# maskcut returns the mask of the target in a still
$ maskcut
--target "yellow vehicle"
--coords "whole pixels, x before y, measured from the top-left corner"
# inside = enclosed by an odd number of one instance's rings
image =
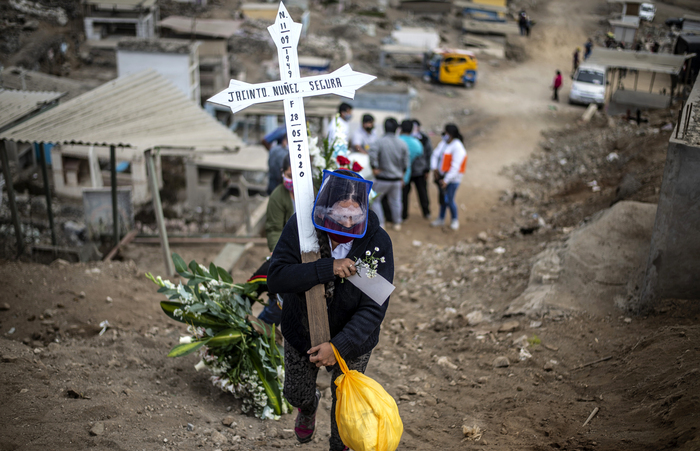
[[[437,82],[441,83],[462,85],[470,89],[476,83],[478,70],[478,61],[472,52],[466,50],[456,49],[445,49],[437,48],[432,51],[427,60],[427,66],[423,77],[426,82]]]

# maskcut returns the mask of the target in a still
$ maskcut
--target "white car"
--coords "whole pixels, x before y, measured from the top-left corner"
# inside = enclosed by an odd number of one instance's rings
[[[654,4],[650,3],[641,3],[640,7],[639,14],[640,19],[645,20],[649,22],[652,22],[655,16],[656,8]]]
[[[582,64],[577,70],[574,75],[569,95],[569,102],[573,104],[582,104],[587,105],[593,103],[603,105],[605,101],[606,89],[606,70],[604,66],[589,64]]]

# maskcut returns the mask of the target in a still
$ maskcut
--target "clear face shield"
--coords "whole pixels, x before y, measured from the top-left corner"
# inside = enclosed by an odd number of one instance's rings
[[[314,204],[313,215],[314,226],[329,233],[354,239],[364,237],[367,228],[369,211],[369,198],[372,182],[364,179],[356,173],[346,170],[331,172],[324,169],[322,184]]]

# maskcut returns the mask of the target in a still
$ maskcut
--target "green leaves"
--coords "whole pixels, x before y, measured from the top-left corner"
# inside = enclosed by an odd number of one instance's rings
[[[195,287],[200,284],[205,283],[218,282],[225,285],[243,291],[243,287],[233,284],[233,280],[231,276],[225,269],[218,267],[212,262],[209,266],[208,270],[200,266],[197,262],[193,260],[187,265],[183,259],[177,253],[173,253],[172,257],[176,270],[181,277],[188,279],[187,286]]]
[[[196,341],[189,343],[183,343],[176,346],[168,353],[167,357],[179,357],[187,355],[192,353],[196,351],[206,344],[210,341],[210,339],[206,339],[201,341]]]
[[[219,276],[223,282],[230,284],[232,284],[233,280],[231,276],[227,271],[220,267],[217,268],[217,269]]]
[[[209,339],[208,346],[212,347],[215,346],[228,346],[237,343],[243,339],[243,332],[236,329],[231,328],[218,333],[218,334],[213,337]]]
[[[166,315],[172,319],[184,323],[198,327],[212,327],[218,329],[224,328],[228,326],[228,322],[209,314],[203,313],[207,309],[201,309],[203,312],[196,316],[193,312],[183,310],[188,305],[177,302],[169,301],[161,301],[160,305]],[[182,317],[173,313],[178,309],[182,311]],[[191,309],[198,310],[195,304],[189,308]]]
[[[227,329],[211,337],[189,343],[183,343],[176,346],[169,352],[168,357],[179,357],[191,354],[205,345],[212,347],[220,347],[233,345],[242,340],[244,334],[240,331],[235,329]]]
[[[276,329],[251,316],[251,302],[261,302],[258,291],[259,283],[234,284],[231,275],[224,269],[212,263],[205,267],[193,260],[187,263],[175,252],[172,257],[177,273],[185,280],[175,284],[147,272],[146,277],[158,285],[157,292],[169,298],[159,303],[167,317],[192,327],[192,342],[176,344],[168,353],[168,357],[179,357],[206,350],[208,365],[216,365],[218,381],[229,381],[235,388],[236,395],[253,402],[259,394],[258,389],[247,388],[245,381],[252,377],[263,387],[268,400],[266,406],[251,403],[258,418],[269,418],[270,408],[277,416],[288,410],[288,404],[282,394],[282,385],[277,369],[284,366],[283,349],[275,344]]]
[[[251,362],[263,386],[268,397],[268,404],[273,410],[276,415],[282,415],[282,403],[285,402],[277,380],[277,373],[264,365],[263,360],[265,354],[261,347],[256,347],[252,346],[248,348]]]

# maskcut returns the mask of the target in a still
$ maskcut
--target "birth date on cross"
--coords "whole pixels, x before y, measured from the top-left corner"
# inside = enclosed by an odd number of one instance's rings
[[[353,99],[356,91],[377,77],[353,71],[348,64],[328,74],[306,77],[300,77],[297,48],[301,34],[302,25],[293,21],[283,3],[280,3],[275,23],[267,28],[277,48],[280,73],[280,81],[251,84],[232,79],[228,88],[208,99],[209,102],[229,107],[234,114],[254,104],[277,101],[283,101],[293,180],[296,217],[303,263],[311,262],[320,258],[318,243],[312,219],[314,193],[303,98],[313,96],[333,94]],[[307,292],[307,305],[312,347],[330,340],[323,285],[317,285]]]

